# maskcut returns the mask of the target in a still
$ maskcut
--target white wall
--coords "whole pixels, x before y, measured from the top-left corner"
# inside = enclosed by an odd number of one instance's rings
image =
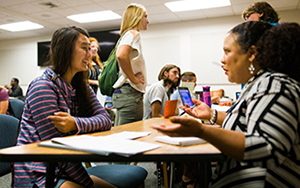
[[[223,40],[226,35],[227,31],[237,24],[242,22],[241,16],[231,16],[225,17],[209,19],[177,22],[165,24],[150,24],[148,30],[142,32],[142,36],[143,50],[147,66],[147,76],[149,84],[156,82],[158,73],[163,66],[168,63],[176,64],[181,68],[182,72],[190,70],[197,74],[198,85],[196,89],[201,90],[201,85],[211,85],[213,90],[221,88],[225,89],[225,95],[234,98],[235,91],[240,90],[240,86],[232,83],[229,83],[222,69],[213,64],[212,61],[219,62],[222,56],[222,50]],[[44,68],[37,66],[37,42],[50,40],[51,36],[44,36],[42,37],[0,41],[0,85],[4,85],[9,84],[12,77],[16,77],[20,79],[20,84],[25,92],[28,85],[32,79],[38,76],[43,72]],[[281,22],[296,22],[300,23],[300,10],[280,11]]]

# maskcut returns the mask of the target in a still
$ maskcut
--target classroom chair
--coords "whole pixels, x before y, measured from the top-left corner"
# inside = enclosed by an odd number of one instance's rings
[[[12,116],[8,115],[0,114],[0,149],[16,145],[15,144],[15,139],[18,128],[19,120],[16,118]],[[8,162],[0,162],[0,176],[3,176],[11,172],[11,164]]]
[[[87,171],[90,175],[94,175],[114,185],[119,188],[140,188],[144,187],[144,182],[146,178],[148,173],[144,168],[134,165],[129,165],[123,164],[125,165],[101,165],[88,168],[87,167]]]
[[[22,100],[18,99],[9,99],[9,110],[10,108],[9,113],[10,111],[11,115],[19,119],[20,121],[21,117],[23,110],[24,102]]]

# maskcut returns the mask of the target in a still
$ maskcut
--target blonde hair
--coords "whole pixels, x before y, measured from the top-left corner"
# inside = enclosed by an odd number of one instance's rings
[[[138,31],[140,28],[141,21],[144,15],[144,12],[146,12],[146,10],[144,6],[139,4],[132,4],[128,5],[123,14],[123,17],[121,25],[120,34],[121,35],[122,35],[124,31],[130,28],[135,28],[136,26]]]
[[[98,52],[94,58],[89,60],[88,66],[94,71],[95,70],[93,66],[92,65],[92,61],[94,61],[100,68],[101,70],[103,67],[103,66],[99,56],[98,54]],[[90,43],[95,42],[98,44],[98,50],[100,51],[99,43],[98,42],[96,38],[90,37],[89,36],[89,41]]]

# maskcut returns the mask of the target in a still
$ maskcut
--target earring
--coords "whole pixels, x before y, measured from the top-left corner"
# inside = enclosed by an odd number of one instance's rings
[[[248,69],[249,69],[251,75],[253,75],[255,70],[255,66],[254,68],[252,61],[251,63]]]

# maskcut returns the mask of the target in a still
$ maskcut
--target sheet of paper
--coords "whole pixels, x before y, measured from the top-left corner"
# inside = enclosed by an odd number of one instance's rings
[[[152,132],[142,132],[126,131],[122,131],[124,132],[116,133],[111,135],[105,136],[105,137],[109,138],[107,137],[122,139],[120,138],[125,139],[134,139],[146,136],[150,134]]]
[[[138,141],[130,140],[131,139],[140,137],[145,136],[150,134],[150,132],[126,132],[118,133],[108,136],[94,136],[86,135],[67,137],[57,137],[51,139],[52,144],[42,142],[39,146],[56,147],[60,148],[91,152],[96,154],[105,155],[112,153],[118,154],[124,156],[128,156],[133,155],[157,148],[162,146],[160,144],[156,144]],[[64,147],[63,145],[68,146]]]
[[[206,143],[206,141],[197,137],[177,137],[161,136],[156,136],[155,139],[157,141],[166,143],[174,145],[186,146],[189,145],[199,144]]]
[[[38,146],[45,147],[57,148],[64,149],[79,151],[83,151],[92,152],[81,148],[78,148],[65,145],[53,142],[50,140],[46,141],[44,141],[39,143]],[[103,151],[97,150],[99,151],[95,151],[92,153],[99,155],[107,156],[111,153],[107,151]]]

